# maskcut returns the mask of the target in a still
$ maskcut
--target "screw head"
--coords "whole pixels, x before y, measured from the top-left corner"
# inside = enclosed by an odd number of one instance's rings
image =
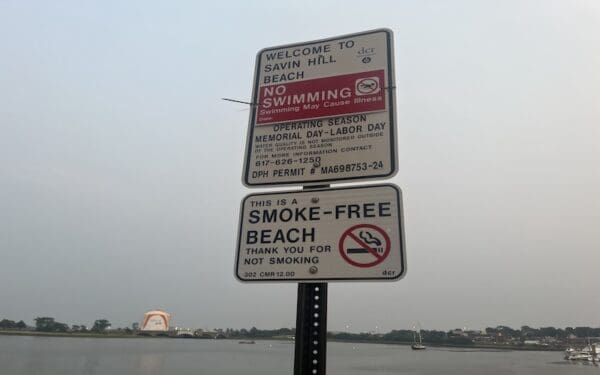
[[[319,198],[317,197],[312,197],[311,200],[312,203],[315,204],[319,202]]]
[[[318,268],[315,266],[311,266],[309,269],[309,273],[314,274],[316,274],[318,272]]]

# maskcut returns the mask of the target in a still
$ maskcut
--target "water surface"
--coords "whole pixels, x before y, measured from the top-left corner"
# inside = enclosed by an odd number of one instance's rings
[[[65,375],[69,374],[118,375],[202,375],[276,375],[293,373],[293,342],[259,341],[251,345],[229,340],[207,340],[152,338],[123,339],[0,336],[0,375]],[[552,375],[557,374],[600,374],[600,368],[581,364],[570,364],[562,360],[562,352],[491,351],[462,349],[430,348],[424,351],[413,351],[407,346],[368,344],[328,343],[327,375],[374,375],[409,374],[413,375],[526,374]]]

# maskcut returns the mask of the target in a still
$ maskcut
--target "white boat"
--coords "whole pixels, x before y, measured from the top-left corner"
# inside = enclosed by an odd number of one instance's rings
[[[419,328],[417,331],[416,327],[413,327],[413,342],[411,346],[412,351],[413,350],[425,350],[426,348],[427,347],[422,344],[422,338],[420,332],[420,326],[419,324]],[[418,336],[418,341],[417,339]]]
[[[572,348],[572,347],[565,350],[565,359],[572,361],[587,361],[597,363],[599,359],[600,351],[600,344],[596,343],[597,344],[590,344],[584,348],[578,349]]]
[[[593,359],[592,355],[583,353],[575,353],[577,354],[573,354],[567,357],[567,360],[582,361],[593,361]]]

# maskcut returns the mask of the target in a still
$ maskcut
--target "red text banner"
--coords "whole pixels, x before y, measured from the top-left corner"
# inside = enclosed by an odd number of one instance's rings
[[[351,114],[382,111],[386,109],[384,69],[364,72],[334,76],[260,87],[259,98],[259,105],[257,113],[256,124],[260,125]]]

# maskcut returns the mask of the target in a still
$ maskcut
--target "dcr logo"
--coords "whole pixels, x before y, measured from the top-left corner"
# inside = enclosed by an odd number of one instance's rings
[[[361,58],[361,61],[366,64],[367,63],[371,62],[372,60],[371,56],[375,56],[375,48],[371,47],[372,48],[367,48],[363,46],[358,50],[357,55],[358,58]]]

